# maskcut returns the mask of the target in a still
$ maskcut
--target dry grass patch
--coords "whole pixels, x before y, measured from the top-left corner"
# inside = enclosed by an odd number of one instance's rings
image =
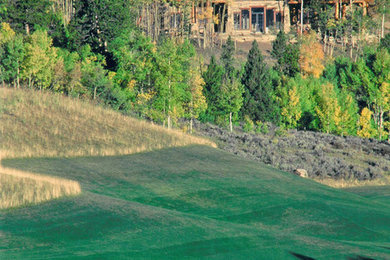
[[[64,196],[76,195],[81,193],[81,188],[78,182],[52,177],[5,168],[0,168],[0,209],[16,207],[28,204],[34,204],[58,198]]]
[[[55,94],[49,93],[42,93],[30,90],[18,90],[6,88],[0,88],[0,148],[3,152],[3,158],[51,156],[114,155],[129,154],[170,147],[184,146],[192,144],[198,144],[216,146],[213,142],[206,139],[186,134],[180,131],[166,129],[160,126],[126,116],[112,110],[102,108],[89,103]]]
[[[363,181],[355,179],[350,180],[338,179],[333,179],[329,178],[323,179],[314,178],[313,180],[322,184],[335,188],[350,188],[354,187],[373,186],[383,186],[390,185],[390,176],[386,176],[384,177],[379,179],[369,180]]]

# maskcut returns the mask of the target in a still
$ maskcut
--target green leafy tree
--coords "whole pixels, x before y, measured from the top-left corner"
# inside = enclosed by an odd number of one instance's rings
[[[65,49],[58,49],[57,52],[58,57],[55,62],[53,79],[52,86],[54,91],[74,96],[85,95],[88,91],[85,86],[83,86],[81,82],[82,74],[81,63],[81,59],[78,53],[74,52],[70,52]]]
[[[3,83],[6,82],[15,86],[13,87],[20,87],[20,69],[24,54],[24,48],[23,37],[20,35],[16,35],[14,31],[11,29],[10,25],[6,23],[2,23],[0,31],[0,76]]]
[[[274,99],[274,92],[269,68],[267,66],[259,49],[256,41],[254,41],[248,55],[247,61],[244,68],[244,71],[241,82],[244,87],[244,103],[242,109],[242,114],[247,115],[254,121],[271,122],[278,122],[278,116],[276,103]]]
[[[317,99],[317,105],[315,109],[317,115],[320,121],[321,125],[321,130],[327,133],[335,133],[338,126],[341,121],[341,108],[338,102],[337,98],[337,94],[334,89],[333,85],[329,83],[323,85],[321,90],[318,94]]]
[[[336,133],[343,136],[352,135],[357,135],[357,123],[359,119],[358,116],[358,106],[355,99],[353,98],[353,94],[345,90],[341,90],[340,94],[338,96],[338,102],[340,105],[339,121],[337,125]]]
[[[389,52],[385,49],[380,49],[375,56],[375,60],[373,64],[373,72],[375,76],[374,79],[373,84],[367,85],[368,89],[369,97],[372,107],[374,114],[373,113],[375,123],[376,123],[380,141],[382,139],[384,131],[384,119],[385,113],[390,112],[390,56]]]
[[[185,93],[186,95],[185,89],[186,85],[182,82],[185,78],[183,74],[183,65],[182,56],[178,55],[178,46],[170,39],[164,39],[158,46],[158,56],[157,60],[158,66],[156,81],[156,98],[153,102],[153,107],[156,113],[155,113],[154,117],[163,121],[166,123],[169,130],[172,126],[172,120],[174,121],[178,118],[184,116],[184,108],[183,108]]]
[[[156,93],[155,85],[158,67],[157,60],[157,47],[151,42],[150,38],[146,37],[134,30],[130,30],[119,37],[112,43],[110,51],[113,53],[117,66],[116,74],[114,79],[122,93],[121,98],[127,97],[125,103],[129,104],[141,117],[151,117],[149,114],[153,98]]]
[[[229,123],[229,127],[231,133],[233,130],[233,118],[238,116],[238,112],[239,112],[242,106],[243,100],[242,94],[243,94],[242,86],[238,80],[231,81],[224,81],[220,89],[220,93],[217,98],[217,102],[216,106],[219,110],[223,117],[224,118],[228,117]]]
[[[90,47],[87,45],[83,47],[81,54],[82,61],[81,64],[81,83],[88,91],[88,93],[83,93],[90,96],[94,100],[100,97],[105,95],[108,90],[112,87],[112,82],[108,75],[108,71],[104,69],[105,61],[101,55],[97,55],[91,51]]]
[[[3,79],[7,82],[13,84],[15,88],[19,88],[20,84],[21,66],[23,61],[24,55],[24,48],[23,37],[20,35],[16,35],[16,36],[4,44],[4,53],[0,63],[2,67],[3,73]]]

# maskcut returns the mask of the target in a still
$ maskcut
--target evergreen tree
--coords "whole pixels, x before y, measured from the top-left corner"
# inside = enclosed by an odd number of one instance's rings
[[[276,39],[272,43],[272,47],[271,56],[276,59],[275,70],[282,74],[287,76],[292,77],[299,72],[299,62],[298,64],[299,56],[299,50],[297,45],[288,43],[288,39],[286,34],[281,30],[277,35]]]
[[[53,10],[53,1],[49,0],[3,0],[6,8],[5,16],[2,17],[3,21],[10,23],[12,27],[19,33],[27,32],[26,33],[32,32],[36,29],[36,27],[45,29],[50,31],[53,29],[60,19],[60,17]]]
[[[219,92],[221,88],[225,73],[224,68],[218,64],[217,64],[216,60],[214,56],[212,56],[209,64],[206,71],[202,75],[205,82],[205,85],[203,89],[204,96],[206,97],[207,103],[207,109],[205,115],[203,116],[203,120],[215,122],[219,112],[218,108],[216,106],[218,97],[220,93]]]
[[[71,41],[70,45],[71,49],[76,50],[81,46],[87,44],[91,46],[93,52],[97,52],[106,56],[107,62],[112,63],[111,55],[108,51],[108,46],[113,40],[121,35],[125,31],[132,27],[132,10],[130,1],[102,0],[85,0],[83,1],[74,1],[74,6],[75,12],[74,17],[71,21],[69,28]]]
[[[280,30],[277,35],[276,39],[272,42],[272,48],[271,55],[277,62],[275,66],[275,70],[282,72],[283,70],[284,57],[286,53],[287,49],[288,40],[286,35],[283,30]]]
[[[234,43],[232,40],[231,36],[229,36],[227,40],[226,44],[223,45],[222,50],[221,58],[221,62],[225,70],[225,78],[229,78],[232,79],[235,75],[234,76],[235,69],[234,65],[235,61],[234,56],[235,48]]]
[[[383,48],[387,49],[387,50],[390,54],[390,33],[387,33],[384,38],[382,38],[380,43],[380,47]]]
[[[244,101],[242,109],[242,114],[247,115],[254,121],[260,121],[264,122],[268,121],[273,122],[278,122],[278,115],[276,112],[276,104],[273,97],[273,87],[269,69],[265,63],[262,55],[256,41],[253,41],[251,50],[248,55],[247,61],[244,68],[244,73],[242,77],[242,83],[244,87]]]

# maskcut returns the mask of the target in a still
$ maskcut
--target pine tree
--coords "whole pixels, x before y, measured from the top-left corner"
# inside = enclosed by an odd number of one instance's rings
[[[244,73],[241,81],[244,87],[244,101],[241,113],[244,115],[248,115],[254,121],[260,121],[264,122],[268,121],[273,122],[278,122],[278,115],[276,111],[276,104],[273,95],[273,88],[269,69],[265,63],[256,41],[253,41],[251,50],[248,55],[247,61],[244,68]]]
[[[272,43],[272,48],[271,55],[277,62],[275,66],[276,70],[281,72],[285,70],[283,70],[284,62],[284,57],[287,50],[287,37],[283,30],[282,30],[278,32],[276,39]]]
[[[221,58],[221,62],[225,70],[226,75],[225,78],[230,78],[231,80],[234,76],[235,69],[234,65],[235,61],[234,56],[235,48],[234,43],[232,40],[231,36],[229,36],[227,40],[226,44],[223,45],[222,50]]]
[[[219,111],[216,105],[219,94],[223,81],[225,73],[224,68],[218,64],[217,64],[216,60],[214,56],[212,56],[209,64],[206,71],[202,75],[205,82],[205,85],[203,89],[204,96],[206,97],[207,103],[207,109],[205,114],[204,119],[208,121],[215,122],[218,115]]]
[[[299,72],[299,62],[298,64],[299,56],[299,51],[298,47],[294,44],[288,43],[288,39],[286,34],[282,31],[279,31],[275,40],[272,44],[272,48],[271,55],[276,61],[274,68],[278,72],[287,76],[292,77]]]
[[[69,25],[70,41],[69,46],[71,50],[78,50],[82,46],[87,44],[91,46],[92,50],[106,56],[107,67],[113,67],[116,65],[112,59],[112,55],[109,51],[111,42],[125,32],[126,32],[133,27],[132,17],[134,8],[131,8],[131,1],[101,0],[86,0],[82,1],[73,1],[75,12],[75,14]]]
[[[36,26],[48,30],[49,28],[53,29],[53,27],[58,21],[58,17],[53,10],[53,2],[50,0],[6,0],[6,17],[3,17],[4,20],[10,23],[13,28],[19,33],[25,32],[28,34],[34,32]]]

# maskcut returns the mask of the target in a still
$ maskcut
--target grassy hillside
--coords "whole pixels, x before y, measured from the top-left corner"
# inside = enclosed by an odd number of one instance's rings
[[[201,144],[214,145],[213,143],[205,139],[187,135],[178,131],[169,131],[159,126],[124,116],[116,112],[77,100],[49,93],[42,93],[35,91],[0,88],[0,158],[56,156],[105,155],[128,154],[175,146],[181,146],[191,144]],[[80,188],[78,183],[62,179],[55,179],[32,173],[28,173],[2,168],[0,160],[0,208],[5,208],[40,202],[67,195],[80,194]]]
[[[110,155],[129,154],[168,147],[184,146],[191,144],[200,144],[215,145],[209,140],[188,135],[178,131],[169,131],[159,126],[124,116],[112,110],[104,109],[82,101],[48,93],[41,93],[36,91],[20,90],[5,88],[0,88],[0,149],[4,158],[50,156]]]
[[[240,158],[218,150],[203,146],[190,146],[124,156],[64,158],[7,159],[3,161],[4,166],[75,180],[81,184],[83,191],[82,196],[63,198],[31,207],[0,211],[0,259],[56,258],[88,257],[93,258],[113,258],[117,257],[159,259],[166,258],[182,259],[187,257],[221,259],[311,259],[304,256],[319,259],[365,259],[361,258],[390,259],[390,206],[349,192],[338,190],[276,170],[258,163]]]

